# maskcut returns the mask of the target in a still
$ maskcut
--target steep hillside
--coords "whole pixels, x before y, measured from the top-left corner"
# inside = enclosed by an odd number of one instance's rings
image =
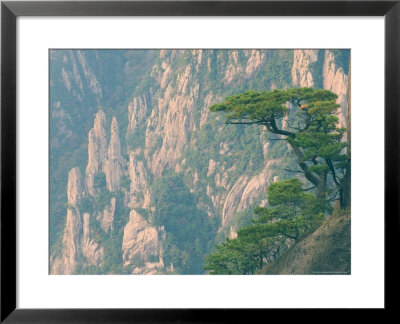
[[[295,87],[318,87],[333,90],[338,96],[340,123],[345,124],[347,92],[346,53],[327,50],[53,50],[50,54],[50,272],[54,274],[89,273],[146,273],[203,273],[202,266],[203,257],[228,235],[234,237],[238,228],[250,223],[253,207],[267,204],[265,189],[272,182],[294,176],[287,169],[294,169],[294,159],[286,144],[271,137],[260,127],[237,127],[225,124],[223,116],[209,111],[209,106],[231,94],[247,90],[266,90]]]
[[[351,268],[351,227],[350,212],[344,212],[340,213],[336,212],[331,216],[313,233],[287,250],[278,260],[269,264],[263,268],[260,274],[350,274]]]

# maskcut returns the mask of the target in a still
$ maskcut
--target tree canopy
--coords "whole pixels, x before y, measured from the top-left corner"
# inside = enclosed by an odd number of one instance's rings
[[[252,225],[243,228],[239,230],[235,239],[228,239],[221,244],[216,246],[216,250],[205,258],[205,268],[211,274],[252,274],[263,267],[267,263],[272,262],[296,242],[319,226],[324,216],[324,211],[327,207],[325,202],[313,194],[304,192],[298,179],[295,178],[274,183],[267,188],[269,207],[256,207],[255,212],[255,218]]]
[[[339,199],[342,208],[348,207],[350,199],[350,188],[346,180],[346,172],[350,166],[350,159],[346,151],[347,143],[344,139],[346,128],[338,126],[339,120],[336,114],[340,105],[336,103],[337,95],[328,90],[308,88],[290,88],[292,89],[267,91],[262,92],[250,91],[228,97],[223,102],[212,105],[209,109],[214,112],[225,112],[227,124],[256,124],[265,126],[268,131],[287,141],[296,156],[300,169],[296,172],[302,172],[307,180],[311,182],[317,193],[317,197],[330,201]]]

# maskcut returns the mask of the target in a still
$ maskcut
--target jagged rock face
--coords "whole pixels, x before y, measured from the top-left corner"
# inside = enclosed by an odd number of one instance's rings
[[[108,159],[112,161],[117,161],[121,159],[121,151],[119,135],[118,123],[115,117],[113,117],[111,125],[111,136],[109,145],[108,150]]]
[[[265,55],[267,51],[251,50],[251,53],[249,58],[247,62],[246,68],[245,70],[247,79],[248,77],[249,79],[261,64],[264,61]]]
[[[90,238],[90,219],[91,215],[88,213],[83,213],[83,236],[81,246],[83,255],[86,259],[86,261],[89,265],[100,266],[104,255],[104,249],[96,242]]]
[[[100,97],[102,96],[102,91],[98,81],[95,76],[92,72],[87,66],[87,64],[86,60],[81,51],[78,50],[77,53],[79,62],[80,62],[85,77],[87,82],[88,83],[90,88],[93,93]]]
[[[242,197],[242,195],[248,183],[248,176],[244,175],[241,175],[237,180],[229,192],[226,198],[223,209],[222,214],[222,226],[224,227],[232,218],[233,217],[236,210],[236,205],[241,201]]]
[[[104,167],[104,172],[106,176],[107,187],[110,192],[118,191],[120,189],[121,179],[122,175],[123,175],[121,163],[117,161],[107,160]]]
[[[132,102],[128,105],[128,114],[129,122],[126,136],[129,137],[129,135],[133,134],[138,124],[142,123],[148,112],[148,105],[146,96],[140,96],[142,97],[137,97],[133,98]]]
[[[68,188],[67,192],[69,205],[67,211],[67,215],[62,242],[62,250],[60,255],[53,259],[54,260],[51,266],[51,274],[70,274],[74,271],[79,258],[79,251],[82,229],[82,223],[81,214],[77,206],[83,194],[82,177],[79,168],[74,168],[69,172],[68,181]]]
[[[114,220],[117,200],[111,198],[103,210],[83,213],[76,206],[87,194],[96,199],[101,195],[94,188],[95,175],[105,173],[107,194],[122,194],[124,207],[130,210],[130,218],[124,229],[122,246],[123,262],[132,268],[132,273],[158,273],[166,270],[163,264],[163,243],[165,232],[152,224],[156,213],[151,187],[155,179],[172,170],[186,177],[185,182],[191,193],[202,195],[206,199],[196,202],[196,206],[211,217],[219,217],[221,221],[220,230],[233,239],[238,228],[232,223],[236,214],[253,207],[254,203],[261,201],[261,207],[267,204],[265,188],[273,181],[278,179],[275,166],[281,162],[278,158],[269,157],[269,151],[274,145],[268,141],[265,131],[261,131],[257,148],[264,163],[256,169],[251,167],[239,172],[235,163],[227,165],[225,161],[234,159],[236,139],[227,137],[215,143],[215,154],[205,158],[205,163],[201,164],[189,159],[188,154],[198,144],[201,131],[212,122],[216,124],[215,133],[228,132],[236,125],[223,125],[224,115],[210,112],[209,107],[224,98],[233,87],[248,89],[245,83],[262,73],[273,50],[231,50],[227,51],[195,50],[161,50],[152,63],[148,73],[151,85],[132,93],[130,88],[126,93],[134,97],[127,106],[128,124],[119,119],[121,130],[113,113],[97,111],[93,127],[88,133],[88,161],[83,182],[78,169],[70,173],[71,183],[68,181],[68,203],[74,207],[68,210],[63,242],[63,257],[54,259],[52,269],[54,273],[72,272],[77,263],[100,265],[106,252],[90,236],[90,229],[97,220],[107,236],[114,232]],[[327,50],[294,50],[292,66],[285,73],[286,84],[279,86],[323,87],[338,94],[342,110],[339,116],[341,125],[346,109],[347,77],[342,68],[336,66],[333,53]],[[59,69],[60,81],[68,93],[83,100],[88,91],[101,99],[106,90],[95,75],[84,52],[73,54],[73,59],[66,55],[66,65]],[[64,121],[71,117],[63,107],[63,101],[52,101],[53,117]],[[120,130],[127,142],[126,157],[121,154]],[[275,88],[274,82],[266,84],[265,91]],[[158,256],[159,262],[149,262],[149,256]],[[112,117],[111,129],[106,129],[106,121]],[[212,82],[214,78],[221,81],[220,89]],[[319,64],[320,75],[316,75],[315,64]],[[63,134],[69,134],[69,128],[64,125]],[[287,120],[282,120],[282,127],[288,127]],[[145,208],[146,220],[139,212]],[[106,134],[110,134],[109,144]]]
[[[73,124],[78,123],[80,124],[95,112],[95,104],[88,105],[88,103],[97,102],[102,99],[102,91],[98,77],[94,74],[81,50],[65,50],[61,51],[55,50],[50,50],[50,87],[58,88],[56,96],[50,90],[50,117],[51,139],[50,146],[53,151],[66,149],[65,147],[77,141],[84,133],[81,129],[74,129]]]
[[[78,208],[68,208],[67,213],[67,217],[62,243],[62,250],[61,255],[54,259],[50,272],[52,274],[72,274],[74,271],[78,261],[79,257],[80,236],[82,228],[81,215]]]
[[[79,202],[82,197],[83,192],[83,188],[82,177],[79,168],[74,168],[69,172],[68,179],[68,190],[67,188],[68,203],[74,207],[76,207],[78,202]]]
[[[261,65],[264,61],[268,50],[262,50],[244,50],[243,53],[247,60],[245,65],[239,63],[239,50],[232,50],[228,52],[229,57],[227,66],[226,67],[226,71],[224,77],[224,81],[228,84],[232,83],[233,81],[237,81],[238,78],[247,79],[251,78],[254,73]],[[218,59],[223,59],[220,55]]]
[[[107,156],[106,141],[106,133],[105,129],[106,123],[106,118],[105,113],[101,110],[99,110],[95,118],[94,125],[92,133],[93,142],[92,143],[89,142],[88,150],[89,154],[87,172],[94,173],[99,172],[102,168]],[[95,147],[92,149],[91,144]],[[93,151],[95,154],[90,153]]]
[[[90,214],[86,213],[82,214],[79,208],[79,204],[82,198],[86,195],[81,174],[79,168],[74,168],[69,172],[67,193],[68,199],[68,205],[66,222],[62,239],[62,248],[58,256],[52,255],[50,262],[50,274],[73,274],[78,264],[85,264],[99,266],[103,258],[104,254],[104,249],[90,237]],[[102,224],[105,228],[109,229],[112,225],[113,217],[115,206],[115,197],[113,202],[111,200],[112,209],[104,212],[104,216]]]
[[[102,90],[96,76],[88,66],[87,62],[81,50],[74,51],[70,50],[65,52],[62,59],[63,65],[61,68],[61,74],[64,85],[68,92],[69,92],[80,101],[82,101],[87,93],[88,90],[100,98],[102,97]],[[52,51],[49,59],[54,59],[58,55],[57,51]]]
[[[121,149],[119,135],[118,124],[115,116],[112,120],[111,129],[111,136],[109,145],[108,150],[108,159],[105,163],[104,167],[104,171],[106,176],[107,187],[110,192],[118,191],[120,189],[121,179],[123,172],[123,166],[125,162],[121,155]]]
[[[334,54],[329,50],[324,50],[323,54],[324,58],[322,72],[322,84],[323,88],[331,91],[338,95],[337,103],[341,106],[338,111],[339,123],[342,127],[346,127],[346,112],[347,100],[348,78],[343,69],[335,64]],[[292,69],[292,81],[294,86],[307,87],[315,87],[314,79],[317,77],[311,69],[311,65],[317,61],[319,52],[320,50],[294,50],[294,57]]]
[[[210,115],[209,106],[222,97],[218,94],[214,93],[212,88],[202,98],[201,104],[197,101],[200,97],[201,87],[206,87],[193,77],[205,65],[211,72],[211,62],[210,51],[195,50],[190,53],[194,59],[194,64],[182,65],[180,69],[175,68],[174,61],[189,54],[187,50],[164,50],[159,53],[161,61],[153,66],[152,75],[157,82],[160,90],[153,90],[153,96],[148,93],[134,98],[128,107],[129,113],[129,121],[127,137],[132,135],[140,123],[146,125],[144,152],[147,162],[146,168],[143,163],[133,162],[130,156],[131,202],[131,207],[138,207],[147,208],[148,204],[138,200],[138,195],[148,197],[147,202],[151,202],[151,195],[147,189],[147,172],[157,177],[166,169],[172,169],[178,172],[192,172],[193,178],[190,188],[191,193],[202,189],[199,180],[200,170],[190,169],[179,161],[185,151],[190,149],[192,136],[202,125],[206,124]],[[212,158],[208,164],[207,177],[213,177],[216,187],[221,187],[225,189],[226,193],[221,193],[208,186],[206,192],[212,203],[212,207],[200,204],[207,213],[211,215],[211,210],[220,214],[223,227],[231,220],[234,214],[249,208],[260,195],[265,195],[265,188],[269,183],[272,175],[271,164],[259,171],[258,175],[238,177],[233,182],[229,181],[234,169],[222,171],[223,166]],[[241,55],[237,50],[227,51],[227,63],[224,67],[224,73],[223,82],[228,85],[243,80],[250,79],[265,63],[269,54],[268,50],[244,50]],[[315,81],[310,66],[318,60],[318,50],[294,50],[292,70],[293,85],[300,86],[313,86]],[[221,142],[219,153],[222,157],[229,155],[232,150],[231,143]],[[200,116],[199,120],[194,119],[195,110],[200,108]],[[221,52],[216,55],[218,60],[226,60]],[[153,103],[149,104],[148,97],[152,98]],[[268,142],[262,144],[267,148]]]
[[[116,199],[114,196],[110,201],[110,205],[108,206],[104,209],[101,221],[101,226],[106,233],[107,233],[111,230],[113,230],[114,226],[113,227],[115,208]]]
[[[192,74],[190,66],[187,66],[185,70],[180,73],[174,81],[177,83],[176,87],[172,87],[171,80],[166,89],[163,96],[159,98],[156,104],[153,108],[149,122],[149,126],[146,130],[146,144],[145,155],[149,163],[151,172],[156,175],[160,175],[163,169],[167,167],[174,167],[177,161],[181,156],[183,150],[187,144],[188,138],[188,131],[193,128],[193,122],[192,115],[194,108],[194,101],[198,95],[199,84],[191,82]],[[157,147],[157,141],[162,141],[161,147],[157,149],[154,154],[150,157],[149,153],[155,145]],[[168,72],[164,71],[163,75]]]
[[[107,150],[107,141],[105,128],[106,122],[106,117],[104,112],[100,110],[96,115],[95,119],[94,126],[89,132],[88,149],[88,162],[86,170],[86,184],[88,192],[93,196],[96,195],[94,187],[94,178],[97,173],[104,172],[105,176],[106,176],[107,188],[110,192],[118,191],[120,189],[121,179],[123,172],[123,167],[126,162],[121,155],[121,150],[118,125],[116,118],[113,117],[111,125],[111,129],[110,142]]]
[[[130,204],[131,208],[139,207],[147,209],[149,208],[152,200],[151,193],[148,182],[148,177],[146,169],[144,165],[143,161],[137,160],[133,151],[132,153],[131,151],[129,159],[129,176],[131,181],[130,184]]]
[[[235,226],[231,226],[230,229],[229,235],[229,239],[232,239],[230,240],[237,238],[237,231]]]
[[[339,118],[339,122],[342,127],[346,127],[347,99],[348,80],[348,76],[344,72],[342,68],[337,67],[334,60],[334,56],[332,52],[326,49],[325,54],[325,59],[323,69],[323,85],[324,89],[330,90],[338,95],[337,103],[340,104],[339,112],[338,116]]]
[[[266,163],[265,167],[260,174],[253,177],[247,184],[243,192],[238,206],[236,212],[240,212],[245,210],[250,207],[254,200],[267,191],[266,189],[270,183],[270,181],[272,174],[271,166],[279,161],[270,160]]]
[[[94,186],[94,175],[102,171],[105,166],[107,159],[107,142],[105,130],[106,118],[104,112],[100,110],[96,115],[95,119],[94,126],[89,132],[88,139],[88,162],[86,170],[86,185],[89,193],[93,196],[95,195]]]
[[[314,87],[314,79],[311,71],[310,70],[310,64],[317,61],[318,55],[318,50],[294,50],[294,54],[292,70],[292,78],[294,86],[305,87]]]
[[[149,224],[134,208],[130,213],[130,219],[124,229],[124,233],[122,245],[124,266],[132,265],[134,273],[145,272],[148,270],[154,270],[157,268],[163,268],[163,262],[160,253],[161,245],[158,237],[158,233],[157,229]],[[160,262],[155,262],[155,265],[148,261],[149,256],[157,256]],[[140,270],[135,271],[135,268],[139,268]]]

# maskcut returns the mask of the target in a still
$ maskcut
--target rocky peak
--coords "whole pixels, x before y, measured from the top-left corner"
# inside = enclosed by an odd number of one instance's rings
[[[306,50],[300,49],[302,50],[294,50],[293,64],[292,69],[292,81],[294,86],[307,87],[314,87],[314,81],[313,76],[310,70],[310,65],[317,61],[318,55],[318,50]]]
[[[348,80],[348,76],[344,72],[342,68],[337,66],[335,63],[334,55],[331,51],[327,50],[325,52],[325,59],[323,69],[323,85],[324,89],[330,90],[338,95],[337,103],[340,104],[339,113],[338,115],[339,119],[339,123],[342,127],[346,127],[347,97]]]
[[[94,124],[94,132],[96,137],[99,138],[105,138],[106,135],[105,130],[106,121],[106,117],[105,113],[101,110],[99,110],[95,117]]]
[[[82,254],[86,258],[86,262],[90,265],[99,266],[103,258],[104,253],[104,249],[96,242],[90,238],[90,213],[83,213],[83,235],[81,243]]]
[[[121,149],[119,135],[118,125],[117,121],[115,117],[113,117],[111,127],[111,132],[110,141],[108,149],[108,159],[105,164],[103,169],[106,176],[107,187],[110,192],[118,191],[120,188],[121,178],[123,174],[123,170],[124,160],[121,155]]]
[[[110,142],[107,150],[107,141],[105,128],[106,122],[106,117],[104,112],[100,110],[96,115],[93,128],[89,131],[88,152],[88,164],[86,170],[86,185],[89,193],[93,196],[96,194],[94,188],[94,175],[100,172],[104,172],[106,179],[108,190],[112,192],[119,190],[120,186],[121,177],[123,174],[122,169],[124,164],[124,160],[121,155],[121,150],[117,118],[113,117],[111,125],[111,129]]]
[[[101,221],[101,226],[106,233],[107,233],[114,228],[114,219],[115,207],[116,199],[114,196],[110,201],[110,205],[105,207],[105,209],[104,209]]]
[[[145,208],[149,208],[151,201],[151,195],[150,191],[148,187],[148,176],[143,162],[136,159],[135,153],[131,152],[129,158],[129,176],[131,181],[130,188],[130,204],[132,208],[138,207]]]
[[[71,169],[68,176],[68,187],[67,191],[68,199],[68,203],[72,206],[76,206],[79,201],[82,197],[83,191],[83,186],[81,173],[78,167]]]
[[[120,160],[121,158],[121,149],[120,145],[119,132],[117,120],[114,116],[111,125],[111,134],[110,141],[108,149],[108,159],[111,160]]]
[[[86,174],[94,174],[98,172],[102,169],[104,163],[107,157],[106,141],[106,134],[105,130],[106,118],[104,112],[100,110],[96,115],[94,123],[94,127],[89,131],[88,140],[88,162],[86,170]]]
[[[253,49],[247,62],[246,69],[246,78],[250,78],[257,69],[261,64],[264,60],[266,51],[255,50]]]
[[[162,259],[162,245],[159,239],[157,229],[149,224],[144,217],[140,215],[134,208],[130,213],[130,219],[124,229],[124,233],[122,246],[124,266],[128,266],[131,265],[133,273],[152,273],[156,272],[158,268],[163,268],[164,265]],[[159,262],[152,262],[155,257]],[[153,256],[153,260],[148,260],[150,256]]]
[[[148,108],[147,100],[146,96],[142,96],[133,98],[131,102],[128,106],[128,114],[129,122],[126,136],[128,137],[133,134],[135,129],[139,122],[140,124],[146,116]]]
[[[79,254],[78,252],[79,248],[81,229],[82,224],[81,215],[77,205],[82,197],[83,193],[82,177],[79,168],[75,167],[69,171],[68,178],[67,192],[68,200],[67,216],[62,241],[62,248],[61,252],[58,256],[53,255],[51,262],[50,273],[55,274],[71,274],[75,269]]]

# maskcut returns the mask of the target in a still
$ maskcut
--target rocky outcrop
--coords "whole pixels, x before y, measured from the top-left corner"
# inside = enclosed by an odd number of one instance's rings
[[[123,169],[126,163],[121,154],[121,148],[119,134],[118,123],[115,117],[112,119],[109,144],[107,149],[107,141],[105,128],[106,124],[106,118],[105,113],[101,110],[99,110],[95,118],[94,127],[89,131],[88,142],[88,163],[86,169],[86,186],[90,195],[94,196],[96,195],[96,191],[94,187],[94,179],[97,173],[104,173],[106,177],[107,188],[110,192],[114,192],[120,190],[121,183],[121,179],[123,175]]]
[[[144,94],[143,96],[133,98],[133,100],[129,103],[128,108],[128,117],[129,121],[126,136],[128,138],[133,134],[138,124],[140,125],[140,124],[144,122],[144,120],[148,113],[149,107],[148,108],[147,98]]]
[[[270,166],[278,162],[274,160],[270,160],[266,163],[265,167],[260,174],[253,177],[250,180],[243,191],[241,199],[236,211],[237,212],[242,212],[248,208],[252,205],[256,198],[259,198],[266,195],[266,189],[270,183],[271,178],[273,173]]]
[[[62,60],[63,64],[61,68],[61,74],[64,85],[67,90],[71,95],[75,97],[80,101],[82,101],[88,91],[101,98],[102,94],[102,90],[96,76],[95,75],[88,66],[86,60],[82,51],[78,50],[76,51],[67,51]]]
[[[90,214],[86,213],[82,216],[79,207],[79,203],[85,194],[83,187],[83,180],[79,168],[74,168],[69,172],[68,181],[68,188],[67,192],[68,198],[68,205],[66,222],[62,239],[62,245],[61,250],[58,255],[53,254],[50,263],[50,274],[73,274],[78,263],[83,263],[87,262],[93,265],[99,265],[101,261],[103,252],[97,243],[90,239],[89,225],[90,219]]]
[[[100,110],[96,114],[94,122],[94,127],[89,131],[88,140],[88,162],[85,174],[85,184],[83,181],[79,168],[75,168],[70,171],[68,181],[68,205],[67,216],[62,243],[62,250],[59,257],[53,257],[53,264],[51,268],[51,273],[56,274],[70,274],[74,272],[77,264],[81,266],[88,265],[100,266],[104,255],[104,249],[94,240],[90,236],[91,213],[86,212],[82,215],[79,205],[80,201],[89,195],[96,198],[100,192],[106,190],[113,192],[120,190],[123,173],[124,160],[121,155],[121,151],[118,126],[116,118],[112,118],[111,129],[110,142],[107,149],[107,141],[105,129],[106,123],[106,117],[104,112]],[[112,197],[102,212],[93,212],[105,233],[110,233],[114,228],[114,220],[116,205],[116,198]],[[106,180],[106,188],[95,188],[95,176],[100,173],[104,173]]]
[[[114,226],[113,224],[114,220],[115,207],[116,199],[114,196],[110,201],[110,205],[106,206],[103,212],[101,219],[101,226],[106,233],[107,233],[111,230],[113,230]]]
[[[104,253],[104,249],[96,242],[90,237],[90,219],[91,215],[88,213],[83,213],[83,236],[81,244],[82,252],[83,256],[87,259],[86,260],[87,265],[100,266],[103,258]]]
[[[227,196],[223,207],[221,221],[223,228],[230,221],[236,212],[238,203],[241,201],[244,190],[248,183],[248,176],[242,174],[237,180],[229,192]]]
[[[80,200],[81,200],[83,193],[83,185],[81,173],[79,169],[80,168],[74,168],[69,172],[68,177],[68,185],[67,190],[68,202],[72,207],[76,207]]]
[[[231,83],[238,74],[242,73],[243,69],[243,67],[239,64],[238,63],[238,51],[230,51],[229,54],[229,62],[226,68],[224,79],[227,84]]]
[[[341,214],[335,214],[329,218],[313,233],[286,251],[280,258],[264,267],[261,272],[263,274],[299,274],[303,275],[308,274],[320,274],[324,275],[331,274],[335,275],[342,274],[350,274],[351,268],[351,255],[350,251],[351,247],[351,218],[349,212]]]
[[[230,226],[230,229],[229,236],[228,236],[230,240],[237,238],[237,234],[238,236],[236,226]]]
[[[62,247],[61,254],[55,258],[51,267],[50,274],[72,274],[79,259],[79,251],[82,229],[82,223],[81,214],[77,206],[83,194],[82,177],[79,168],[74,168],[69,172],[68,179],[68,187],[67,191],[68,199],[68,205],[66,223],[62,240]]]
[[[248,59],[245,70],[246,74],[246,78],[250,78],[256,70],[257,70],[264,60],[266,52],[268,52],[266,50],[262,51],[258,50],[251,50],[251,52]]]
[[[318,50],[312,50],[301,49],[292,51],[294,52],[292,71],[292,81],[294,86],[305,87],[314,87],[314,79],[311,71],[310,70],[310,65],[317,61],[318,55]]]
[[[135,153],[131,151],[129,158],[129,165],[130,189],[130,208],[136,208],[138,207],[148,209],[152,201],[151,192],[149,188],[147,171],[144,165],[143,161],[137,159]]]
[[[96,77],[92,72],[90,68],[87,65],[86,59],[80,50],[77,50],[77,55],[82,69],[87,82],[92,92],[101,98],[102,94],[102,91],[99,83]]]
[[[241,64],[239,61],[239,50],[232,50],[228,51],[229,60],[225,68],[224,81],[229,84],[240,79],[247,79],[251,78],[254,73],[258,70],[260,66],[264,63],[267,51],[268,50],[258,50],[255,49],[251,50],[244,50],[243,53],[247,59],[246,64]],[[220,54],[219,58],[222,62],[222,57]]]
[[[339,123],[342,127],[346,127],[346,112],[347,98],[348,78],[343,69],[335,64],[335,58],[333,52],[329,50],[303,50],[294,50],[294,53],[292,69],[292,82],[294,86],[305,87],[319,87],[314,83],[315,78],[320,77],[322,78],[322,84],[323,88],[331,91],[338,95],[337,101],[341,106],[338,111]],[[320,75],[313,75],[316,73],[312,67],[318,60],[319,51],[325,51],[322,53],[323,57],[323,66]]]
[[[156,175],[160,175],[163,169],[175,167],[175,166],[188,142],[188,137],[194,126],[192,116],[194,108],[194,102],[198,95],[199,88],[199,84],[191,82],[192,74],[191,66],[187,65],[186,68],[179,71],[173,80],[168,79],[168,85],[162,95],[158,99],[152,111],[146,130],[146,144],[145,155],[151,172]],[[170,55],[176,55],[176,51],[172,51]]]
[[[339,122],[342,127],[346,127],[347,101],[348,76],[344,72],[343,68],[339,67],[335,64],[334,55],[331,51],[327,50],[326,49],[325,54],[323,70],[323,88],[331,91],[338,95],[337,103],[341,105],[338,112]]]
[[[111,124],[111,132],[110,141],[108,149],[108,158],[104,166],[104,172],[106,176],[107,187],[110,192],[118,191],[120,189],[121,179],[123,172],[123,167],[125,162],[121,155],[121,149],[119,135],[118,124],[116,118],[114,117]]]
[[[94,127],[89,131],[88,140],[88,163],[86,169],[86,183],[87,189],[90,195],[95,196],[94,182],[94,178],[96,174],[102,171],[105,166],[107,159],[107,142],[105,129],[106,121],[106,117],[103,111],[101,109],[96,115],[94,123]]]
[[[256,75],[270,88],[278,86],[323,87],[338,94],[341,107],[340,124],[346,112],[347,75],[336,65],[333,52],[326,50],[302,50],[294,50],[292,66],[279,80],[270,80],[263,74],[273,51],[261,50],[231,50],[217,52],[209,50],[161,50],[148,69],[148,87],[123,90],[134,95],[127,107],[128,121],[119,120],[120,130],[116,118],[101,111],[96,112],[94,124],[88,135],[88,161],[83,181],[78,169],[72,172],[68,184],[68,208],[61,255],[52,257],[52,273],[73,273],[77,265],[100,265],[106,252],[91,236],[92,230],[111,236],[117,228],[123,229],[122,252],[125,269],[133,273],[158,273],[168,271],[163,265],[163,242],[166,232],[153,224],[156,213],[153,194],[151,189],[155,179],[172,170],[182,175],[195,200],[196,207],[210,217],[221,218],[220,230],[233,239],[239,229],[232,222],[236,214],[245,211],[261,200],[262,207],[267,204],[265,189],[271,181],[277,181],[275,164],[282,162],[278,159],[274,160],[269,156],[270,145],[263,130],[260,134],[261,146],[256,146],[264,163],[257,164],[257,169],[237,167],[242,160],[236,146],[239,138],[233,138],[228,134],[233,125],[224,125],[224,115],[210,112],[209,106],[230,94],[227,89],[246,89],[246,82]],[[88,59],[81,50],[71,56],[65,55],[65,66],[57,72],[62,89],[75,98],[83,98],[88,89],[100,99],[103,93],[99,80],[92,72]],[[227,136],[217,141],[211,140],[212,152],[209,156],[194,158],[189,153],[200,141],[206,127],[211,127],[215,133],[226,132]],[[59,100],[52,103],[52,116],[65,121],[61,129],[63,134],[70,134],[67,121],[72,119],[63,107],[63,102]],[[104,196],[101,207],[95,210],[79,209],[80,203],[88,197],[94,201]],[[120,204],[130,212],[129,221],[125,224],[117,224]],[[105,179],[105,188],[95,189],[95,181]],[[124,133],[127,147],[121,150],[120,131]],[[289,127],[290,117],[282,121],[283,129]],[[107,122],[112,117],[110,130]],[[221,85],[214,83],[219,77]],[[318,65],[318,76],[314,68]]]
[[[157,229],[149,224],[144,217],[140,215],[134,208],[130,213],[130,217],[129,221],[125,227],[122,245],[123,258],[124,266],[131,266],[133,273],[154,273],[163,268],[164,266],[162,256],[162,250],[161,243],[159,239]]]

